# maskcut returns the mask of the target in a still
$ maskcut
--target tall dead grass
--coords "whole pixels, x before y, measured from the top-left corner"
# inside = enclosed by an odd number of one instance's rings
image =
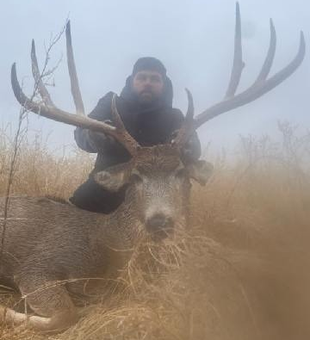
[[[32,196],[43,195],[49,195],[66,198],[72,193],[74,189],[86,179],[93,165],[93,156],[83,152],[76,148],[74,151],[70,150],[70,154],[65,148],[57,151],[57,156],[48,146],[48,139],[43,139],[42,135],[39,133],[29,141],[26,134],[21,140],[17,160],[14,171],[14,178],[11,195],[28,195]],[[4,196],[9,173],[14,142],[10,132],[3,129],[0,133],[0,195]]]
[[[19,329],[2,329],[2,339],[63,339],[172,340],[229,340],[261,339],[268,340],[301,340],[310,338],[310,294],[308,290],[310,283],[310,222],[310,200],[309,165],[310,137],[296,138],[293,127],[283,123],[278,125],[283,137],[282,143],[276,144],[267,137],[256,139],[249,137],[241,139],[238,161],[233,164],[223,161],[217,162],[214,176],[206,187],[193,186],[192,217],[188,230],[162,245],[148,244],[138,245],[134,256],[112,294],[96,305],[83,308],[81,322],[62,334],[46,336]],[[67,198],[78,184],[87,176],[92,163],[89,156],[81,153],[67,157],[54,156],[39,137],[35,142],[30,143],[25,139],[21,147],[12,190],[13,194],[42,195],[49,194]],[[0,193],[3,195],[11,150],[10,140],[1,133],[0,138]]]

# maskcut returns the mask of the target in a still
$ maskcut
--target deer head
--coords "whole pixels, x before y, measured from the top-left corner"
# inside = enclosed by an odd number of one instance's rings
[[[209,120],[223,113],[254,101],[277,86],[294,73],[304,59],[305,53],[305,40],[301,32],[299,48],[297,55],[287,66],[269,78],[268,76],[272,66],[276,48],[276,32],[272,21],[270,21],[270,29],[271,35],[269,49],[265,61],[259,74],[252,86],[240,93],[236,94],[244,64],[242,57],[240,9],[237,2],[236,9],[236,19],[234,59],[230,82],[224,99],[201,113],[194,118],[194,109],[192,95],[187,89],[188,101],[188,110],[183,125],[174,139],[168,144],[151,147],[141,147],[127,131],[117,111],[115,94],[112,102],[113,126],[84,116],[84,107],[79,88],[72,47],[70,28],[70,22],[67,23],[66,30],[67,53],[71,87],[77,114],[66,112],[56,107],[53,103],[41,79],[36,56],[34,42],[32,46],[32,70],[42,102],[38,104],[25,96],[17,80],[15,63],[12,67],[11,80],[14,94],[21,105],[28,110],[54,120],[104,133],[113,137],[126,148],[133,158],[127,163],[112,167],[95,175],[95,180],[102,186],[111,191],[117,191],[127,185],[127,195],[140,206],[140,218],[146,229],[152,232],[156,231],[161,235],[166,235],[174,226],[183,222],[186,214],[190,189],[190,180],[193,179],[204,185],[212,172],[212,165],[204,161],[200,161],[190,164],[183,164],[180,157],[180,151],[194,131]]]
[[[138,147],[136,156],[132,158],[130,162],[114,166],[98,173],[94,176],[97,183],[110,191],[117,191],[126,185],[126,191],[125,204],[132,206],[135,212],[136,218],[140,221],[139,225],[146,229],[156,240],[161,239],[172,233],[176,228],[180,229],[184,228],[188,214],[190,190],[191,186],[190,180],[193,179],[201,184],[205,184],[212,173],[213,167],[210,163],[201,160],[191,164],[184,165],[180,159],[179,151],[172,145],[167,144],[150,147]]]

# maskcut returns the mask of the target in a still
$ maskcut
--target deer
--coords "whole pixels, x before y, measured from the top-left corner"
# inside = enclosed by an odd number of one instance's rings
[[[268,77],[272,66],[276,50],[276,30],[270,19],[270,43],[266,58],[255,83],[242,92],[236,94],[243,70],[240,5],[236,3],[234,58],[229,84],[224,99],[194,117],[193,97],[187,89],[188,107],[182,126],[168,143],[149,147],[141,147],[127,131],[117,110],[116,94],[112,100],[113,125],[91,119],[85,116],[83,102],[79,86],[72,45],[70,22],[66,24],[66,39],[68,66],[72,93],[77,113],[66,112],[55,106],[40,76],[34,41],[31,54],[33,76],[38,88],[42,101],[36,102],[25,95],[18,81],[15,62],[11,70],[11,82],[16,99],[26,110],[59,122],[100,132],[112,137],[126,148],[132,157],[127,163],[111,167],[94,175],[95,180],[103,187],[111,191],[117,191],[126,186],[125,200],[116,211],[108,215],[85,211],[69,204],[65,204],[45,197],[11,197],[5,227],[4,218],[0,218],[0,230],[4,236],[1,252],[0,269],[0,282],[16,289],[26,298],[26,302],[33,314],[22,313],[0,305],[0,321],[14,325],[25,325],[38,331],[48,332],[63,331],[78,321],[78,308],[72,300],[72,294],[78,294],[86,299],[101,288],[105,289],[105,280],[115,279],[130,260],[134,246],[141,239],[149,239],[153,242],[161,242],[167,238],[172,238],[176,231],[186,227],[188,218],[191,187],[191,181],[195,180],[201,185],[205,185],[213,172],[213,166],[205,160],[200,160],[192,164],[183,164],[180,155],[183,146],[193,133],[206,122],[224,113],[254,101],[279,85],[294,73],[301,64],[305,56],[305,39],[301,31],[298,52],[291,62],[272,76]],[[0,203],[1,210],[4,204],[2,199]]]

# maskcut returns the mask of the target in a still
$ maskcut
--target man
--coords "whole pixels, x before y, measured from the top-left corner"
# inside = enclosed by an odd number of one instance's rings
[[[117,101],[117,107],[125,127],[141,146],[151,146],[165,143],[171,140],[174,132],[179,129],[184,119],[183,115],[180,110],[172,108],[173,90],[171,80],[167,77],[165,67],[158,59],[149,57],[138,59],[133,68],[132,75],[127,78],[125,87]],[[129,161],[130,156],[126,149],[115,140],[100,133],[94,132],[87,129],[77,128],[75,132],[75,139],[80,149],[98,154],[94,168],[88,180],[79,187],[70,199],[71,202],[80,208],[96,212],[109,213],[115,210],[122,202],[124,198],[124,189],[117,193],[112,193],[99,186],[94,180],[92,175],[111,166]],[[111,104],[113,93],[109,93],[101,98],[93,111],[89,114],[90,118],[112,123]],[[201,149],[197,135],[194,135],[182,152],[183,163],[196,160],[200,157]]]

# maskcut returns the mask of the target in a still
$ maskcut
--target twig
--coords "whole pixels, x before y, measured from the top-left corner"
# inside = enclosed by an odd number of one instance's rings
[[[3,212],[3,220],[1,237],[0,260],[0,266],[1,266],[4,249],[4,245],[7,228],[8,217],[10,198],[16,168],[16,164],[18,159],[18,155],[23,137],[26,133],[27,129],[23,132],[22,127],[23,121],[27,116],[28,110],[22,107],[20,111],[17,130],[14,138],[13,147],[13,153],[10,164],[9,171],[7,186],[5,191]],[[45,60],[42,71],[38,80],[35,82],[32,94],[30,98],[30,102],[34,100],[38,93],[39,82],[45,78],[51,76],[56,69],[59,65],[61,61],[58,61],[57,65],[50,70],[47,68],[50,58],[50,54],[52,49],[59,40],[63,34],[65,29],[65,25],[62,30],[53,38],[50,41],[49,47],[46,49]]]

